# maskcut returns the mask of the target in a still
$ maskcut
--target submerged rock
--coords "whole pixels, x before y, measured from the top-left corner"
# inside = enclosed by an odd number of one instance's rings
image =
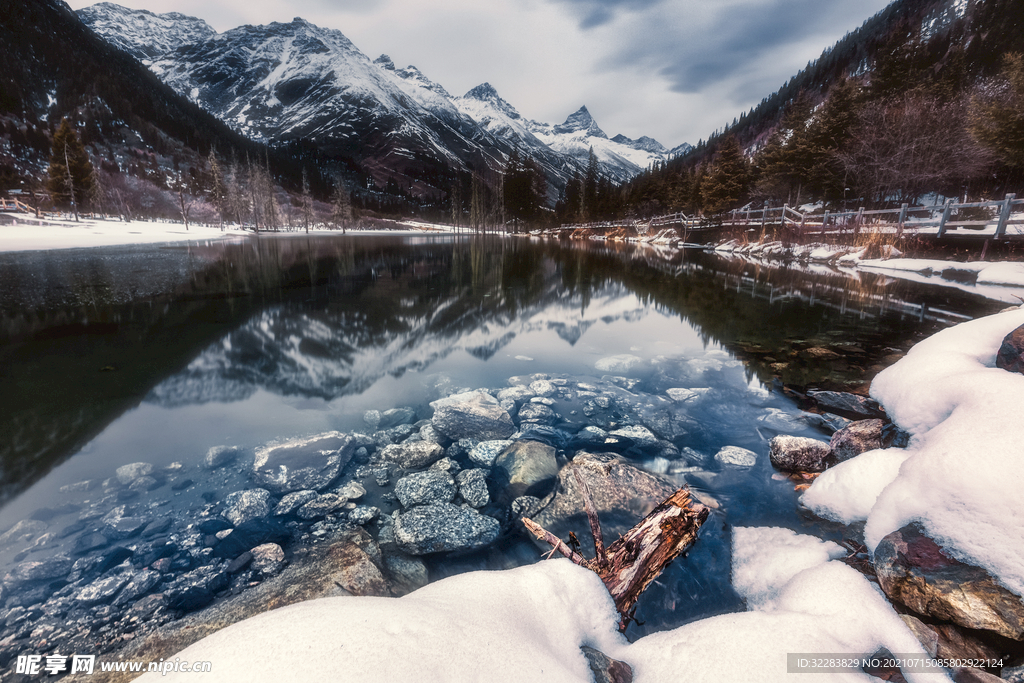
[[[772,465],[778,469],[790,472],[820,472],[826,470],[831,452],[830,444],[811,438],[781,435],[772,438],[769,444],[769,455]]]
[[[130,485],[134,480],[144,476],[151,476],[155,468],[151,463],[137,462],[118,467],[115,474],[118,482],[123,485]]]
[[[222,514],[234,527],[252,519],[264,518],[270,514],[270,492],[264,489],[249,489],[230,493],[225,500],[225,508]]]
[[[430,465],[438,460],[444,455],[445,451],[439,444],[425,441],[402,444],[396,444],[385,446],[380,452],[379,457],[383,462],[394,464],[404,469],[419,469]]]
[[[222,445],[210,448],[207,452],[204,458],[204,467],[208,469],[216,469],[235,461],[241,452],[240,446],[230,446]]]
[[[555,455],[555,449],[547,444],[531,440],[513,442],[494,461],[493,474],[496,484],[502,492],[501,499],[507,503],[514,499],[524,495],[543,497],[553,489],[558,472],[558,466]]]
[[[321,490],[329,485],[351,458],[359,443],[349,435],[338,432],[329,432],[312,437],[297,439],[257,449],[253,466],[253,475],[264,487],[277,495],[305,489]]]
[[[515,427],[508,412],[501,407],[497,399],[482,391],[475,391],[456,395],[430,403],[435,410],[431,423],[437,431],[453,441],[465,438],[481,440],[504,439],[514,433]]]
[[[497,539],[501,528],[497,520],[469,508],[463,508],[450,503],[434,503],[429,505],[419,506],[398,515],[394,525],[394,538],[399,548],[410,555],[423,555],[432,553],[470,550],[485,547]]]
[[[747,449],[735,446],[725,446],[715,454],[714,459],[718,462],[725,465],[737,467],[751,467],[757,464],[757,454]]]
[[[629,354],[622,354],[603,358],[595,362],[595,368],[601,372],[617,374],[627,374],[637,368],[642,366],[644,362],[642,358]]]
[[[872,399],[849,393],[830,391],[809,391],[808,396],[812,398],[823,411],[837,414],[844,417],[856,420],[879,418],[884,418],[885,414],[878,402]]]
[[[454,478],[448,472],[437,469],[431,469],[426,471],[410,474],[397,481],[395,485],[395,494],[403,507],[407,508],[422,504],[443,502],[447,503],[453,500],[457,491]]]
[[[885,536],[874,551],[874,563],[880,586],[888,597],[918,613],[973,629],[992,631],[1019,641],[1024,635],[1024,600],[1003,587],[984,569],[966,564],[948,556],[938,544],[926,535],[918,523],[912,523]]]

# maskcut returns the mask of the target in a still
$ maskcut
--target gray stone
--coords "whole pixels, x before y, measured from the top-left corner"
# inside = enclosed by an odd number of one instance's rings
[[[224,510],[221,515],[233,525],[237,526],[252,519],[258,519],[266,517],[270,514],[270,493],[265,489],[258,488],[233,492],[226,497]]]
[[[366,489],[359,483],[355,481],[350,481],[336,491],[340,495],[350,501],[357,500],[363,497],[366,493]]]
[[[419,432],[421,439],[426,442],[440,444],[446,441],[445,437],[434,428],[432,424],[428,423],[419,428]]]
[[[520,496],[512,501],[510,508],[513,520],[518,520],[524,517],[531,518],[544,508],[544,503],[538,498],[534,496]]]
[[[595,368],[601,372],[619,374],[626,374],[642,366],[644,362],[643,359],[631,354],[621,354],[613,356],[602,358],[595,363]]]
[[[778,469],[790,472],[820,472],[826,470],[831,450],[828,444],[813,438],[780,435],[772,438],[769,444],[769,454],[772,465]]]
[[[882,448],[882,431],[885,423],[880,419],[868,419],[854,422],[834,433],[830,443],[833,461],[837,463],[846,461],[864,452]]]
[[[59,489],[59,493],[66,495],[67,494],[88,492],[97,486],[97,480],[84,480],[72,484],[61,486]]]
[[[486,471],[482,469],[470,469],[458,473],[456,479],[461,496],[472,508],[480,508],[486,505],[490,502],[490,498],[486,482]]]
[[[132,574],[117,596],[113,601],[112,605],[119,606],[124,605],[146,594],[159,583],[161,576],[160,572],[149,570],[143,570]]]
[[[454,498],[457,491],[454,479],[450,474],[444,471],[431,469],[426,471],[410,474],[397,481],[395,485],[395,493],[403,507],[407,508],[428,503],[451,502]]]
[[[665,391],[670,399],[678,403],[695,403],[710,392],[710,388],[696,388],[692,389],[686,388],[671,388]]]
[[[381,413],[380,420],[377,429],[386,430],[397,426],[411,423],[416,420],[416,415],[413,409],[406,407],[401,407],[387,410]]]
[[[272,576],[280,572],[283,566],[285,557],[284,552],[280,545],[273,543],[267,543],[256,547],[251,550],[252,558],[251,568],[255,571],[264,576]]]
[[[127,485],[139,477],[152,475],[155,468],[151,463],[137,462],[118,467],[115,473],[117,481],[123,485]]]
[[[497,399],[483,392],[475,391],[461,394],[430,403],[435,411],[431,421],[436,430],[451,440],[470,438],[480,440],[503,439],[514,433],[515,427],[508,412],[499,405]]]
[[[541,511],[531,516],[536,522],[553,533],[561,535],[574,531],[583,542],[593,544],[588,529],[583,500],[573,470],[577,470],[589,489],[596,509],[600,516],[606,539],[611,539],[627,530],[675,492],[678,487],[668,480],[648,472],[617,455],[579,452],[570,465],[562,469],[558,476],[557,494]]]
[[[160,481],[151,476],[142,476],[132,481],[128,487],[129,491],[140,493],[148,492],[162,485]]]
[[[273,516],[278,516],[290,514],[305,504],[316,498],[318,494],[313,490],[302,490],[289,493],[282,497],[273,512]]]
[[[556,412],[546,405],[539,403],[530,402],[525,404],[519,409],[518,416],[521,423],[528,423],[548,425],[553,425],[558,421],[559,417]]]
[[[430,469],[440,470],[448,473],[453,476],[459,472],[461,468],[457,461],[451,458],[446,456],[431,465]]]
[[[488,545],[498,538],[500,526],[496,519],[483,515],[472,509],[463,508],[450,503],[434,503],[413,508],[399,515],[394,525],[394,537],[397,544],[404,552],[414,555],[478,549]]]
[[[28,582],[52,579],[67,576],[72,570],[74,563],[70,558],[58,556],[41,561],[24,561],[17,564],[8,572],[3,581],[4,584],[15,585]]]
[[[381,417],[380,411],[376,410],[369,410],[364,413],[363,420],[368,429],[372,431],[376,431],[380,425]]]
[[[523,402],[533,396],[534,392],[527,386],[519,385],[502,389],[498,391],[496,396],[499,401],[511,401],[515,403]]]
[[[380,452],[379,456],[380,460],[386,463],[394,464],[404,469],[417,469],[426,467],[440,459],[446,451],[438,444],[425,441],[403,444],[395,444],[384,447]]]
[[[479,466],[490,468],[493,464],[495,458],[506,448],[511,445],[512,441],[503,439],[501,440],[489,440],[478,443],[469,450],[468,457],[470,461]]]
[[[283,443],[257,448],[252,472],[258,482],[272,493],[279,494],[308,489],[321,490],[327,487],[350,460],[359,444],[357,439],[339,432],[329,432],[311,437],[295,439]]]
[[[853,420],[859,420],[885,417],[884,411],[878,403],[872,399],[844,392],[824,391],[809,391],[808,396],[812,398],[823,411],[834,413]]]
[[[358,506],[349,511],[348,516],[349,521],[355,524],[362,526],[367,524],[379,517],[380,513],[379,507],[371,506],[364,506]]]
[[[633,672],[630,666],[624,662],[610,658],[599,650],[586,646],[581,646],[581,650],[585,656],[592,672],[594,683],[633,683]]]
[[[544,496],[553,488],[558,474],[558,466],[555,456],[555,449],[549,445],[530,440],[513,442],[494,461],[493,476],[500,491],[501,500],[507,503],[520,496],[527,495]]]
[[[74,598],[83,605],[93,605],[108,602],[127,584],[132,577],[132,572],[118,572],[113,574],[100,577],[80,590]]]
[[[386,572],[396,586],[399,594],[410,592],[426,585],[429,580],[427,568],[424,562],[420,558],[411,556],[398,552],[390,552],[383,555]]]
[[[1024,665],[1011,667],[1003,667],[1000,676],[1005,683],[1024,683]]]
[[[660,442],[657,436],[648,429],[642,426],[627,426],[610,432],[610,436],[624,437],[632,441],[634,445],[642,449],[649,449],[660,448]]]
[[[241,447],[235,446],[220,445],[210,448],[207,452],[204,458],[204,466],[208,469],[214,469],[222,467],[236,460],[241,453]]]
[[[108,540],[115,541],[127,539],[141,532],[150,522],[150,517],[132,516],[126,514],[126,506],[122,505],[114,508],[101,518],[101,532]]]
[[[888,597],[918,613],[968,628],[991,631],[1016,640],[1024,639],[1024,602],[1020,597],[1003,587],[984,569],[966,564],[950,557],[935,541],[928,537],[918,523],[912,523],[884,537],[874,551],[874,563],[880,586]]]
[[[608,432],[596,426],[587,426],[580,430],[573,439],[574,443],[584,446],[591,445],[597,445],[604,444],[608,437]]]
[[[721,449],[715,454],[714,459],[718,462],[725,465],[739,467],[751,467],[757,464],[757,454],[750,450],[734,446],[726,446]]]
[[[553,395],[557,393],[557,388],[553,383],[547,380],[539,380],[532,382],[529,386],[529,390],[538,397],[545,397]]]
[[[330,493],[320,495],[315,499],[308,502],[298,508],[297,515],[303,519],[314,519],[323,517],[344,507],[348,500],[338,494]]]

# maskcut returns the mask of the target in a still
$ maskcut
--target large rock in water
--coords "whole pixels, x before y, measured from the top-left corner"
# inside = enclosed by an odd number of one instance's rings
[[[459,394],[430,403],[435,410],[431,423],[436,430],[453,441],[465,438],[471,438],[481,441],[507,438],[515,432],[515,426],[508,412],[502,407],[495,398],[484,392],[476,391]]]
[[[281,494],[305,489],[321,490],[327,487],[338,475],[340,471],[351,459],[358,445],[356,440],[350,436],[339,432],[329,432],[319,435],[287,441],[283,443],[262,447],[256,450],[253,471],[255,477],[270,493]]]
[[[547,444],[531,440],[515,441],[503,450],[494,461],[492,473],[497,486],[501,490],[500,499],[506,504],[523,495],[542,497],[553,490],[558,472],[558,466],[555,455],[555,449]]]
[[[627,530],[678,489],[674,484],[642,469],[616,455],[581,452],[558,475],[558,492],[547,506],[532,517],[534,521],[552,532],[563,536],[572,529],[585,543],[590,537],[582,497],[572,469],[577,468],[590,491],[601,520],[607,543],[612,541],[619,534]]]
[[[901,603],[915,612],[970,628],[992,631],[1016,640],[1024,638],[1024,600],[1000,585],[985,569],[966,564],[951,558],[915,522],[885,536],[874,551],[874,564],[881,588],[891,600]]]
[[[778,469],[791,472],[820,472],[826,470],[831,452],[829,444],[812,438],[780,435],[772,438],[769,444],[769,455],[772,465]]]
[[[851,424],[835,432],[831,438],[831,458],[833,463],[843,462],[865,452],[883,447],[883,430],[885,423],[880,419],[871,419],[852,422]]]
[[[444,455],[445,451],[439,444],[425,441],[387,445],[380,451],[377,459],[383,462],[392,463],[404,469],[419,469],[430,465],[438,460]]]
[[[414,473],[406,476],[397,481],[395,485],[395,494],[404,508],[423,504],[441,502],[448,503],[453,500],[457,492],[455,481],[449,472],[432,469],[422,472]]]
[[[394,538],[400,549],[411,555],[423,555],[433,553],[478,549],[490,544],[499,536],[500,526],[496,519],[481,514],[475,510],[460,507],[450,503],[434,503],[429,505],[419,506],[399,515],[394,526]]]
[[[1011,332],[1004,338],[996,356],[996,367],[1012,372],[1024,373],[1024,324]]]

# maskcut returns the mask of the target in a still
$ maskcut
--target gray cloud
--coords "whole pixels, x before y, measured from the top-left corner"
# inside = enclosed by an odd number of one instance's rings
[[[579,18],[579,27],[585,30],[604,25],[613,20],[620,11],[635,12],[645,10],[660,4],[664,0],[554,0],[557,2],[571,6],[574,12]]]

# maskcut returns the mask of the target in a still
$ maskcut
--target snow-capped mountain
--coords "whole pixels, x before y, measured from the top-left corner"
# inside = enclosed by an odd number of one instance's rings
[[[203,41],[215,36],[217,32],[203,20],[176,12],[157,14],[144,10],[133,10],[108,2],[102,2],[78,11],[78,15],[86,25],[115,45],[142,61],[149,60],[183,46]]]
[[[386,54],[372,61],[338,30],[320,28],[302,19],[262,26],[243,26],[218,34],[201,20],[174,13],[158,15],[104,2],[77,12],[86,25],[111,42],[139,58],[169,86],[241,132],[259,141],[277,143],[300,139],[311,142],[327,154],[348,157],[360,164],[381,186],[391,181],[414,194],[425,195],[449,190],[452,173],[501,168],[514,148],[532,156],[546,172],[552,201],[571,176],[584,170],[592,147],[604,172],[619,183],[666,156],[665,148],[649,137],[634,141],[619,135],[609,140],[584,106],[557,126],[528,120],[486,83],[457,98],[412,65],[399,70]]]

